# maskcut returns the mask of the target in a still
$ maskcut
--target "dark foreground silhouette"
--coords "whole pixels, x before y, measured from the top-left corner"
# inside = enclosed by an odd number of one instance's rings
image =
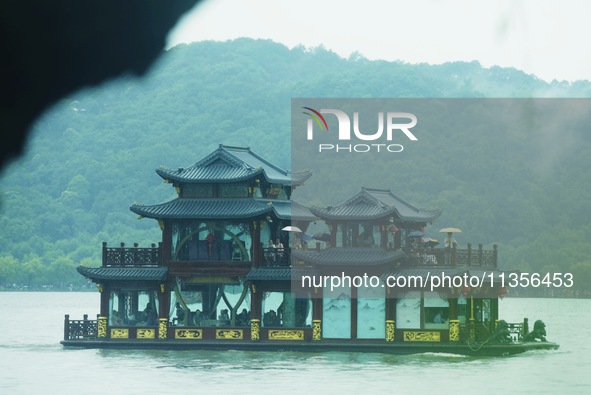
[[[2,54],[0,62],[0,129],[3,141],[0,147],[0,172],[8,162],[22,154],[28,134],[34,121],[51,105],[68,94],[83,87],[95,85],[124,74],[143,75],[162,52],[167,34],[182,15],[202,0],[177,0],[173,1],[135,0],[118,1],[110,0],[28,0],[3,0],[0,4],[0,41],[2,45]]]

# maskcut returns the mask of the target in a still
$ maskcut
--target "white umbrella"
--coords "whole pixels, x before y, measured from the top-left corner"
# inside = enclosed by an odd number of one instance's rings
[[[446,228],[440,229],[439,233],[440,232],[443,233],[458,233],[463,232],[459,229],[457,228],[453,228],[449,227],[451,228]]]
[[[283,231],[298,232],[300,232],[301,234],[302,230],[301,229],[295,226],[284,226],[286,227],[282,228]]]
[[[458,245],[457,241],[453,238],[453,233],[459,233],[463,232],[460,229],[451,227],[449,228],[444,228],[439,231],[439,232],[443,233],[447,233],[447,237],[445,241],[445,247],[449,247],[450,248],[454,246],[454,245]]]

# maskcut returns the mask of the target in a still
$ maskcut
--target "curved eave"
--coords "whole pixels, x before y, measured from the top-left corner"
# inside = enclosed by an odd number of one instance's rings
[[[299,171],[301,172],[290,173],[289,175],[291,179],[291,183],[289,183],[293,186],[296,186],[301,185],[306,181],[313,175],[312,171]]]
[[[401,215],[396,208],[385,210],[378,207],[366,207],[364,208],[357,208],[357,210],[347,207],[348,210],[342,209],[338,207],[334,207],[329,210],[325,208],[310,208],[311,213],[323,219],[330,220],[355,221],[366,220],[388,220],[394,213],[399,220],[410,222],[431,222],[437,219],[442,214],[441,210],[420,211],[415,215],[411,216],[407,215]]]
[[[312,251],[292,250],[292,258],[316,265],[327,266],[375,266],[388,264],[392,264],[406,257],[404,253],[400,251],[390,251],[379,248],[331,248],[321,251]]]
[[[240,199],[220,198],[214,199],[178,198],[168,202],[156,205],[143,205],[135,204],[130,207],[131,211],[144,217],[156,219],[191,219],[195,218],[210,219],[233,219],[248,218],[264,214],[270,212],[273,206],[257,200],[248,198]]]
[[[120,281],[165,281],[167,274],[167,268],[162,266],[152,267],[129,267],[131,266],[117,267],[113,266],[109,267],[101,267],[95,268],[80,266],[76,270],[83,276],[90,279],[94,282],[119,280]]]
[[[308,208],[300,204],[293,201],[287,200],[272,200],[271,205],[277,217],[281,219],[292,220],[304,221],[311,222],[316,220],[319,218],[312,214]]]
[[[218,166],[204,168],[192,168],[171,170],[169,169],[156,169],[157,174],[164,179],[176,183],[208,183],[237,182],[244,181],[260,175],[265,172],[261,169],[253,169],[242,167]]]
[[[166,181],[179,184],[186,183],[198,184],[213,183],[242,182],[254,178],[264,178],[269,183],[282,185],[297,186],[303,184],[307,179],[311,177],[312,173],[308,172],[304,174],[300,173],[288,175],[284,177],[274,177],[270,176],[262,169],[235,168],[219,169],[206,168],[194,169],[179,169],[173,170],[160,168],[156,170],[157,174]]]

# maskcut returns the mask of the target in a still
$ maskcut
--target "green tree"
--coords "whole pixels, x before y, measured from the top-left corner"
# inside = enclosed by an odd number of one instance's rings
[[[0,288],[7,287],[12,284],[16,283],[18,280],[18,272],[20,264],[19,261],[10,255],[0,256]]]

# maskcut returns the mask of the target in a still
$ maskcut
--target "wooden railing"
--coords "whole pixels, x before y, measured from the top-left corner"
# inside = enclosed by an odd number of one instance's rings
[[[473,249],[470,243],[466,249],[460,249],[455,247],[451,248],[430,248],[413,250],[406,252],[408,256],[410,265],[437,265],[466,267],[467,266],[476,267],[493,268],[497,268],[497,262],[498,254],[496,245],[493,245],[493,250],[485,250],[480,243],[477,249]]]
[[[103,266],[154,266],[162,264],[161,243],[157,246],[154,244],[147,248],[140,248],[137,243],[133,243],[133,247],[126,247],[125,243],[121,243],[119,247],[107,247],[107,243],[103,241],[102,260]]]
[[[65,315],[64,328],[64,340],[96,339],[98,330],[98,320],[89,320],[87,314],[83,314],[83,320],[70,320],[69,315]]]
[[[260,262],[260,266],[290,266],[290,262],[291,248],[284,248],[280,250],[270,247],[272,248],[263,248],[261,257]]]
[[[461,339],[468,340],[470,339],[470,333],[472,329],[475,336],[474,341],[483,342],[491,340],[496,328],[496,322],[476,322],[472,324],[466,323],[461,325],[460,334]],[[528,319],[525,317],[523,322],[515,323],[507,323],[507,328],[510,334],[512,342],[522,341],[528,332],[529,328],[528,323]]]
[[[527,336],[528,328],[528,320],[526,317],[523,322],[519,323],[508,323],[508,329],[510,333],[513,340],[514,341],[522,341],[526,334]]]

